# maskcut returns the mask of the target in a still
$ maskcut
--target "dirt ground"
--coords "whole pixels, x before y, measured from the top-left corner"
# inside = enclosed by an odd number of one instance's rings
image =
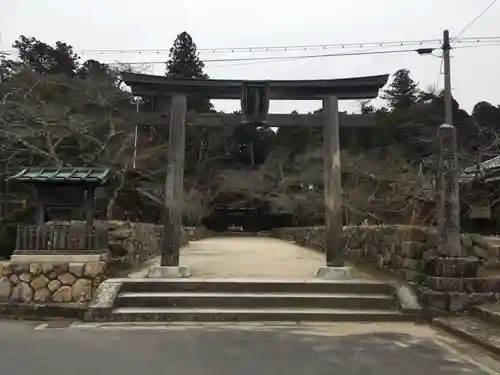
[[[320,252],[277,239],[261,237],[222,237],[218,238],[211,238],[192,242],[180,250],[180,264],[189,267],[193,277],[214,278],[254,278],[277,279],[305,279],[312,278],[319,266],[325,266],[325,256]],[[159,265],[161,258],[157,258],[145,264],[142,268],[131,273],[128,277],[139,278],[145,277],[149,268],[153,265]],[[359,270],[358,275],[361,278],[372,278]]]

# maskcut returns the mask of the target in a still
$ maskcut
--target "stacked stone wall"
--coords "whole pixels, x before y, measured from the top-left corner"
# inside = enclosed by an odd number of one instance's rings
[[[106,260],[85,262],[49,262],[51,254],[35,256],[36,260],[31,262],[13,261],[0,263],[0,303],[10,302],[32,304],[69,303],[86,304],[91,300],[100,284],[109,277],[114,277],[118,272],[140,266],[145,262],[161,254],[161,226],[155,224],[122,222],[97,222],[96,225],[105,225],[109,230],[108,234],[109,254],[103,248],[103,255]],[[199,228],[183,228],[182,235],[182,244],[185,245],[190,241],[198,240],[207,236],[206,230]],[[72,258],[71,254],[67,254],[68,259]],[[58,252],[59,256],[65,254]]]
[[[0,266],[0,302],[43,303],[51,302],[58,303],[85,303],[90,301],[100,283],[107,278],[107,263],[103,261],[94,261],[96,262],[76,263],[63,262],[59,263],[43,262],[17,263],[11,262]]]
[[[153,224],[147,223],[115,222],[109,222],[108,225],[109,230],[108,237],[109,250],[113,259],[113,267],[120,270],[134,268],[155,257],[159,256],[161,251],[161,226]]]
[[[445,254],[439,254],[439,235],[435,229],[426,227],[390,225],[386,226],[348,226],[343,228],[343,239],[345,246],[346,260],[356,264],[368,264],[417,286],[421,301],[428,306],[449,310],[458,310],[471,305],[498,301],[500,286],[498,279],[486,278],[486,270],[498,268],[499,261],[499,246],[490,243],[482,236],[475,234],[461,234],[461,240],[464,256],[460,258],[447,258]],[[282,228],[273,231],[274,235],[282,239],[292,241],[300,245],[324,251],[325,245],[325,227],[303,227],[299,228]]]

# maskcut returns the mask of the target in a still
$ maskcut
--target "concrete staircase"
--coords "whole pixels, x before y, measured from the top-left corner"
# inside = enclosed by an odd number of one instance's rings
[[[416,315],[403,312],[396,297],[395,286],[387,283],[357,280],[344,281],[302,280],[294,281],[290,280],[184,279],[166,280],[150,279],[122,279],[106,281],[116,287],[111,303],[106,307],[94,305],[87,317],[88,320],[126,321],[308,321],[401,321],[414,319]]]

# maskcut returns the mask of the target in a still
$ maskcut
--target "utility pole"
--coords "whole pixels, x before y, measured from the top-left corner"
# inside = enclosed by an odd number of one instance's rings
[[[450,51],[451,47],[450,44],[449,31],[445,30],[443,34],[443,46],[444,72],[444,80],[445,86],[444,90],[445,108],[445,122],[450,125],[453,125],[452,110],[452,104],[451,81],[450,58]]]

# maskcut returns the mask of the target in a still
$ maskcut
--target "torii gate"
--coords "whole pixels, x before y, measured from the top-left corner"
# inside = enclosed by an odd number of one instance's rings
[[[377,98],[380,89],[388,82],[388,75],[383,75],[331,80],[253,81],[177,78],[124,72],[121,76],[124,82],[130,86],[133,95],[138,96],[171,97],[169,132],[168,169],[165,191],[165,216],[162,247],[161,268],[151,277],[189,276],[189,270],[179,270],[179,258],[183,194],[183,181],[187,108],[187,96],[192,95],[213,99],[241,99],[242,111],[239,122],[258,125],[268,124],[269,116],[269,100],[322,100],[324,112],[314,117],[320,120],[324,128],[324,186],[326,237],[325,251],[326,255],[326,274],[335,274],[336,270],[344,268],[344,253],[342,237],[343,221],[342,216],[342,197],[338,100],[354,100]],[[270,115],[280,121],[273,126],[279,126],[285,116],[290,118],[294,115]],[[213,118],[221,115],[207,115]]]

